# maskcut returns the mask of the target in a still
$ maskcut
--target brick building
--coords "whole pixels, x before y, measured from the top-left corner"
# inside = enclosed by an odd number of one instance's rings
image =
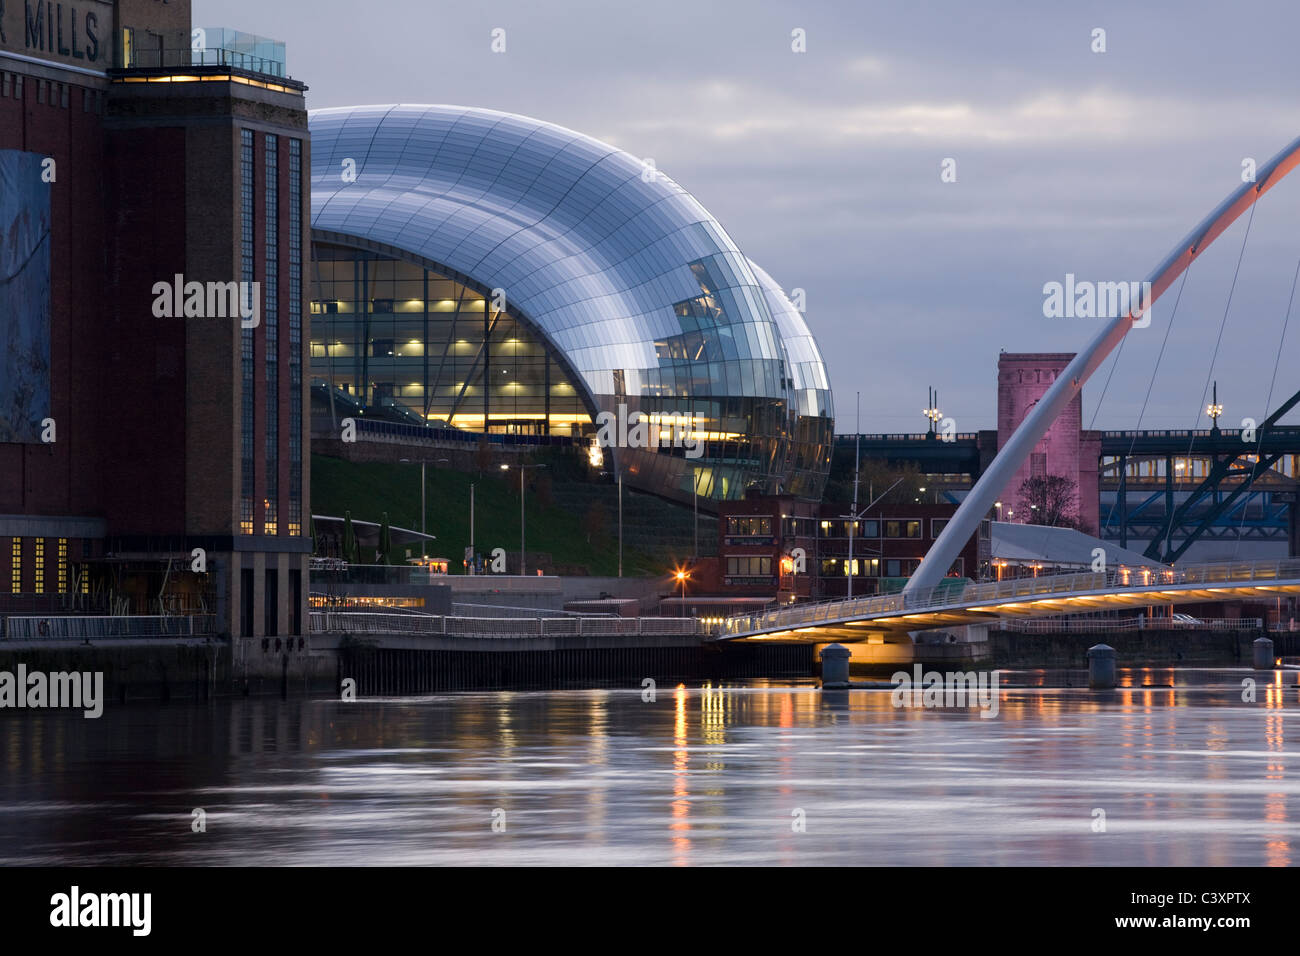
[[[1002,492],[1000,498],[1004,506],[1002,518],[1008,518],[1008,512],[1028,510],[1028,503],[1021,503],[1020,488],[1027,478],[1053,475],[1064,477],[1074,483],[1077,491],[1077,513],[1084,531],[1090,534],[1097,533],[1099,516],[1098,463],[1100,455],[1100,433],[1082,430],[1082,404],[1080,391],[1064,409]],[[997,414],[997,447],[999,452],[1033,407],[1074,357],[1072,353],[1003,353],[998,360]]]
[[[0,368],[0,505],[0,608],[56,613],[78,592],[83,612],[213,614],[215,631],[241,637],[303,633],[310,518],[306,437],[303,432],[307,314],[304,284],[309,236],[309,145],[303,85],[286,77],[282,54],[247,34],[219,33],[225,47],[209,47],[191,24],[189,0],[83,0],[75,5],[28,2],[0,4],[0,235],[18,235],[21,248],[3,248],[0,263],[11,291],[0,291],[0,333],[23,345],[25,361]],[[225,294],[240,283],[238,309]]]
[[[851,574],[854,597],[901,590],[957,507],[947,503],[876,504],[854,523],[851,560],[847,504],[817,503],[785,495],[766,496],[751,492],[743,501],[723,503],[719,509],[718,556],[698,560],[690,569],[685,593],[662,601],[664,613],[675,613],[681,609],[704,616],[737,613],[773,604],[847,597]],[[987,570],[981,567],[980,537],[988,538],[990,522],[985,521],[950,570],[949,577],[976,578]]]

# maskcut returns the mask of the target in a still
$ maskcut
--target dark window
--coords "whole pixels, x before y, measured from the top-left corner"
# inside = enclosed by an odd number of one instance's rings
[[[240,587],[241,593],[240,605],[241,627],[243,636],[248,637],[253,636],[254,632],[254,573],[252,569],[241,569]]]
[[[936,539],[942,532],[950,519],[946,518],[936,518],[931,520],[931,536]]]
[[[302,634],[301,623],[301,570],[292,568],[289,573],[291,603],[290,610],[290,633],[294,635]]]
[[[884,538],[922,538],[921,520],[889,519],[884,522]]]
[[[278,623],[277,619],[278,605],[278,569],[265,569],[264,605],[264,635],[269,636],[274,636],[278,634]]]
[[[772,558],[767,556],[760,557],[727,557],[727,576],[732,577],[770,577],[772,572]]]

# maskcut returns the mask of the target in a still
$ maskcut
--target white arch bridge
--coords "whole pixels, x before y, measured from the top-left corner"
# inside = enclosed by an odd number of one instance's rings
[[[886,643],[909,643],[907,632],[939,629],[949,626],[989,624],[1004,618],[1033,618],[1175,604],[1269,598],[1300,593],[1300,559],[1203,564],[1174,568],[1131,568],[1120,566],[1106,571],[1052,575],[991,582],[944,585],[913,591],[828,602],[794,605],[759,614],[728,617],[715,635],[716,640],[853,643],[884,638]]]

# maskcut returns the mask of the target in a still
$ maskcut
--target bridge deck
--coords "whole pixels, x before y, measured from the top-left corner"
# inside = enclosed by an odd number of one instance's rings
[[[724,620],[717,640],[839,641],[848,642],[866,640],[871,632],[923,630],[956,625],[988,623],[1004,617],[1038,617],[1190,602],[1206,602],[1300,593],[1300,560],[1208,564],[1158,570],[1122,566],[1106,571],[1047,576],[970,584],[963,587],[941,586],[914,594],[895,594],[794,606],[757,615],[741,615]]]

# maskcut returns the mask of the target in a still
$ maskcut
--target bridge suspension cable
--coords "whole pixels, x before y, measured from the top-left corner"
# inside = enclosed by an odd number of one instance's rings
[[[1256,181],[1244,183],[1229,195],[1176,246],[1148,277],[1150,297],[1111,319],[1082,352],[1076,355],[1022,422],[963,501],[904,588],[903,595],[912,594],[937,585],[983,519],[1006,484],[1058,416],[1137,321],[1204,250],[1243,213],[1300,163],[1300,139],[1295,140],[1257,171]]]
[[[1280,336],[1278,349],[1264,408],[1270,408],[1290,319],[1294,302],[1297,284],[1300,279],[1300,260],[1298,258]],[[1264,438],[1264,431],[1271,424],[1267,421],[1256,432],[1257,441],[1255,455],[1257,463],[1260,460]],[[1246,509],[1243,505],[1234,552],[1234,557],[1238,554],[1246,521]],[[1300,507],[1300,501],[1295,501],[1289,507]]]

